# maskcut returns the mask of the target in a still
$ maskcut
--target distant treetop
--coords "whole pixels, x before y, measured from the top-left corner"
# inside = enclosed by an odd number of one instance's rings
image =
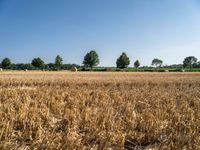
[[[116,62],[117,68],[127,68],[130,63],[130,59],[129,58],[125,52],[123,52],[119,57]]]
[[[96,51],[94,50],[93,50],[89,52],[85,55],[83,63],[85,67],[88,67],[93,68],[93,67],[98,65],[99,63],[99,57]]]

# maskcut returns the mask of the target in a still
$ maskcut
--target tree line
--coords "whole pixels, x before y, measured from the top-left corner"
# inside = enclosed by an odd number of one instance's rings
[[[59,70],[68,70],[72,68],[73,67],[81,68],[80,67],[80,66],[76,64],[63,64],[63,60],[61,56],[59,55],[57,55],[55,59],[55,61],[54,63],[50,63],[46,64],[45,63],[40,57],[36,58],[33,59],[31,63],[18,63],[16,64],[12,63],[10,59],[8,58],[4,58],[0,64],[0,68],[6,69],[17,70],[50,70],[54,71]]]
[[[98,65],[99,63],[99,58],[97,53],[95,53],[97,52],[93,50],[91,51],[85,55],[84,60],[83,62],[84,66],[91,67],[91,68]],[[186,57],[183,61],[183,65],[182,63],[181,67],[186,68],[200,68],[200,61],[198,62],[196,57],[192,56],[188,56],[190,57]],[[119,68],[127,68],[130,64],[130,59],[124,51],[117,59],[116,62],[116,67]],[[163,61],[157,58],[154,58],[152,61],[151,66],[158,68],[162,67],[163,63]],[[136,68],[140,67],[140,61],[138,60],[137,59],[134,63],[134,67]],[[171,67],[169,66],[168,66],[169,68]]]
[[[83,68],[92,68],[97,66],[100,62],[99,57],[96,51],[95,50],[91,50],[91,51],[85,54],[83,61],[83,66],[82,66],[75,64],[63,64],[63,58],[59,55],[56,56],[55,59],[54,63],[45,64],[45,63],[40,57],[36,58],[33,59],[31,63],[25,64],[23,63],[13,64],[9,58],[4,58],[1,63],[0,66],[0,67],[4,69],[21,70],[42,70],[40,69],[49,70],[68,70],[72,68],[72,67]],[[163,61],[157,58],[154,58],[152,61],[151,66],[156,68],[165,67],[169,68],[178,67],[176,66],[183,68],[190,68],[190,70],[193,68],[200,68],[200,62],[197,58],[193,56],[189,56],[184,59],[182,64],[178,65],[162,66],[163,65]],[[129,67],[130,63],[130,59],[126,53],[125,52],[121,52],[123,53],[117,58],[116,63],[116,67],[121,69]],[[134,68],[138,69],[141,65],[139,60],[136,60],[133,64]]]

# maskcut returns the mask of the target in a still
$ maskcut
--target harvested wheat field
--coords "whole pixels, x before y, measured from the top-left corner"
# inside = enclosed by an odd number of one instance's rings
[[[113,150],[123,149],[132,150],[156,150],[161,149],[196,150],[200,150],[200,73],[114,73],[110,72],[104,73],[89,73],[53,72],[14,72],[0,72],[0,149],[36,149],[91,150]]]

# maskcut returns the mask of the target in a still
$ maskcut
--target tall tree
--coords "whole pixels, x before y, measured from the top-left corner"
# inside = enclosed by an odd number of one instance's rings
[[[93,67],[98,65],[99,63],[99,57],[95,50],[93,50],[89,52],[85,55],[83,63],[85,67],[88,67],[93,68]]]
[[[63,60],[61,56],[59,55],[57,55],[55,59],[55,65],[57,69],[60,69],[63,64]]]
[[[138,61],[137,59],[134,63],[134,67],[138,69],[138,68],[140,65],[139,59]]]
[[[158,68],[159,66],[160,68],[163,62],[162,60],[155,58],[152,60],[152,65],[157,67]]]
[[[31,64],[35,67],[42,69],[43,65],[44,67],[44,62],[41,58],[37,57],[39,58],[35,58],[33,59]]]
[[[127,68],[130,63],[130,59],[129,58],[125,52],[123,52],[117,60],[116,62],[117,68]]]
[[[190,57],[186,57],[183,62],[183,66],[185,67],[189,67],[190,69],[191,70],[194,64],[197,63],[197,58],[193,56],[188,56]]]
[[[11,66],[11,62],[9,58],[4,58],[1,63],[1,65],[3,69],[7,69]]]

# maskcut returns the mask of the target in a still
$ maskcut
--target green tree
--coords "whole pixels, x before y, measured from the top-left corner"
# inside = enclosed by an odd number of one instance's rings
[[[41,58],[37,57],[39,58],[35,58],[33,59],[31,64],[35,67],[42,69],[43,65],[44,67],[44,62]]]
[[[55,59],[55,66],[58,70],[59,69],[61,68],[63,64],[63,60],[61,56],[59,55],[57,55]]]
[[[129,58],[125,52],[123,52],[117,60],[116,62],[117,68],[127,68],[130,63],[130,59]]]
[[[190,69],[191,70],[194,64],[197,63],[197,58],[193,56],[188,56],[190,57],[186,57],[183,62],[183,67],[186,67],[184,68],[189,67]]]
[[[83,63],[85,67],[88,67],[93,68],[93,67],[98,65],[99,63],[99,57],[95,50],[93,50],[89,52],[85,55]]]
[[[161,66],[163,62],[162,60],[155,58],[152,60],[152,65],[155,66],[157,67],[155,68],[161,67]]]
[[[1,65],[3,69],[7,69],[11,66],[11,62],[9,58],[4,58],[1,63]]]
[[[137,59],[134,63],[134,67],[138,69],[138,68],[140,65],[139,59],[138,61]]]
[[[197,62],[192,65],[194,68],[200,68],[200,61]]]

